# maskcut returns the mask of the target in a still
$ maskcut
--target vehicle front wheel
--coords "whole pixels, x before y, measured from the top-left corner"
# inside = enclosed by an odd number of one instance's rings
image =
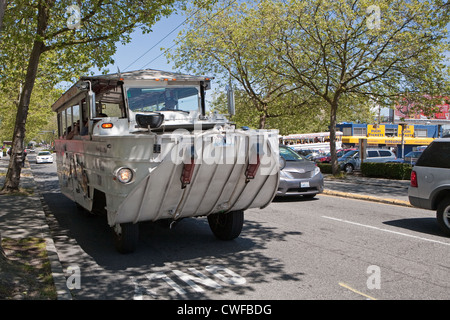
[[[232,240],[238,237],[242,230],[244,218],[244,211],[242,210],[225,213],[220,213],[212,214],[208,216],[208,222],[211,229],[213,233],[218,239],[223,240]]]
[[[121,253],[125,254],[134,252],[136,248],[138,243],[139,233],[139,224],[135,223],[122,223],[124,224],[119,224],[114,227],[114,237],[116,250]]]
[[[450,236],[450,198],[446,198],[440,202],[437,208],[437,220],[438,224],[441,229],[446,235]]]
[[[353,167],[354,166],[350,164],[346,164],[344,167],[345,172],[348,173],[352,173],[354,169]]]

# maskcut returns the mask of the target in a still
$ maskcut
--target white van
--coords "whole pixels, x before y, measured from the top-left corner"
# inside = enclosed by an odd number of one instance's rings
[[[243,212],[249,208],[263,208],[270,204],[277,191],[279,176],[278,130],[246,130],[237,128],[222,115],[216,113],[206,114],[205,91],[210,88],[210,78],[152,70],[140,70],[130,72],[82,78],[57,100],[51,108],[58,114],[59,139],[55,142],[58,177],[62,193],[87,210],[95,213],[106,214],[108,223],[114,230],[117,248],[121,252],[135,251],[138,237],[138,223],[142,221],[156,221],[162,219],[178,220],[186,217],[207,216],[211,229],[216,236],[226,240],[235,238],[240,234],[243,223]]]

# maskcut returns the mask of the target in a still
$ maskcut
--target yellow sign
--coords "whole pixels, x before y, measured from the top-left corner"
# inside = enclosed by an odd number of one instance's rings
[[[367,125],[367,137],[384,137],[385,135],[385,126],[383,125]]]
[[[414,125],[406,125],[405,128],[404,133],[404,137],[408,137],[413,138],[414,136]],[[400,124],[398,127],[398,136],[401,137],[402,135],[402,127]]]
[[[371,137],[367,138],[367,145],[377,145],[381,144],[388,145],[400,145],[402,142],[401,137]],[[427,145],[431,143],[435,138],[412,138],[408,137],[404,139],[404,145]],[[346,136],[342,138],[342,143],[346,144],[352,143],[357,144],[361,138],[360,136]]]

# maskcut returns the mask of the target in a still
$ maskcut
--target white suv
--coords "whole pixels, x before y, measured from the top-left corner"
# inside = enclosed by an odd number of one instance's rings
[[[432,210],[436,210],[437,220],[438,224],[445,234],[450,236],[450,138],[440,138],[435,140],[425,149],[413,168],[411,175],[411,183],[408,192],[409,200],[412,205],[421,208]]]

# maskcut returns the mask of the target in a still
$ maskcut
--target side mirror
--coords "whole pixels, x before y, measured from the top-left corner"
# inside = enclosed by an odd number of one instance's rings
[[[228,111],[229,115],[235,115],[235,108],[234,93],[232,88],[231,85],[227,85],[226,89],[227,93],[227,103]]]

